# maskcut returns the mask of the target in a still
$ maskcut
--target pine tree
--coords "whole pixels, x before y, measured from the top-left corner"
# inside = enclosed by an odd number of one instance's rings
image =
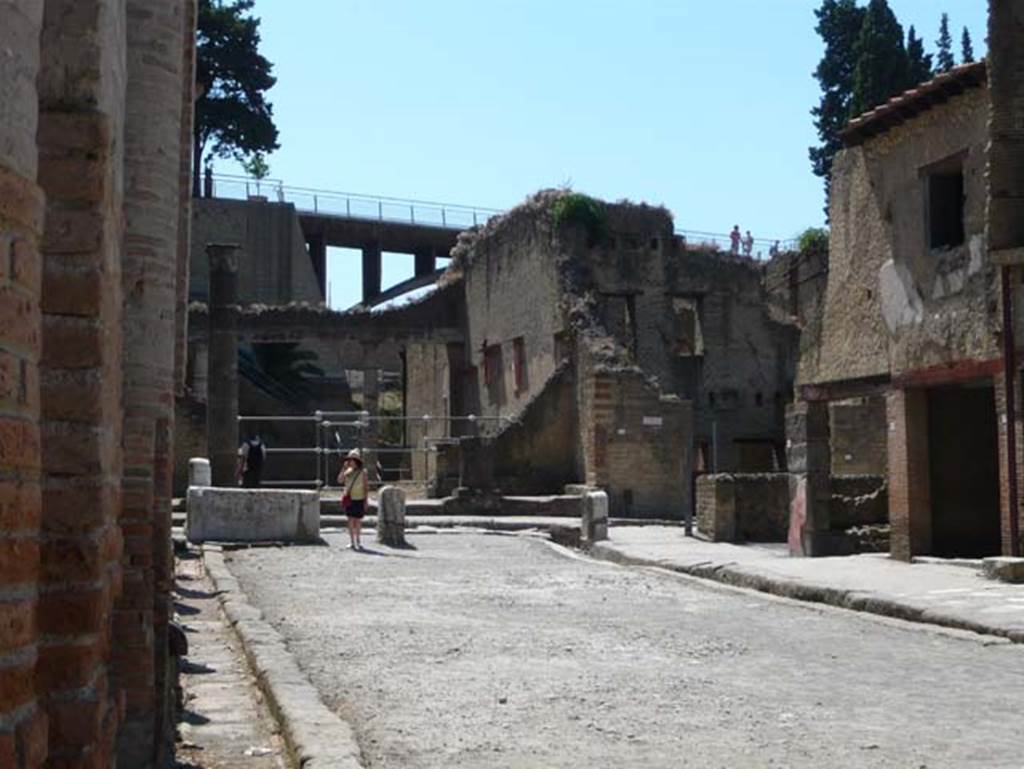
[[[930,79],[933,75],[932,55],[925,53],[922,39],[917,36],[914,26],[912,25],[908,29],[906,48],[908,63],[908,73],[906,88],[911,88]]]
[[[863,22],[865,10],[856,4],[856,0],[823,0],[821,7],[815,11],[818,23],[815,29],[825,44],[824,54],[814,74],[821,87],[822,93],[820,104],[811,110],[821,144],[808,150],[814,174],[823,178],[826,196],[826,216],[833,157],[842,146],[839,133],[849,118],[855,62],[854,50]]]
[[[908,81],[908,58],[904,43],[904,34],[901,26],[885,0],[870,0],[854,52],[856,61],[850,107],[850,118],[882,103],[892,96],[903,91]]]
[[[937,72],[941,73],[952,69],[955,65],[955,60],[952,51],[952,39],[949,31],[948,14],[943,13],[941,17],[939,38],[936,42],[937,48]]]
[[[964,26],[961,40],[962,52],[962,63],[969,63],[974,61],[974,55],[972,42],[968,28]]]

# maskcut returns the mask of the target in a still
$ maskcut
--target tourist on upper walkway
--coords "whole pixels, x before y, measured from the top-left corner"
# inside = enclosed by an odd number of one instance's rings
[[[779,255],[780,251],[780,243],[777,239],[769,249],[769,257],[774,257]]]
[[[258,431],[253,430],[241,445],[238,451],[238,461],[236,467],[236,479],[238,484],[246,488],[258,488],[261,484],[262,474],[266,452],[266,447],[259,435]]]
[[[748,229],[743,240],[743,255],[748,257],[752,256],[754,241],[753,237],[750,231]]]
[[[361,530],[368,493],[368,478],[359,449],[354,449],[348,453],[336,480],[343,486],[342,507],[347,517],[347,527],[350,538],[350,548],[356,550],[362,550],[361,539]]]
[[[742,236],[738,225],[734,225],[729,237],[730,237],[730,252],[735,255],[739,254]]]

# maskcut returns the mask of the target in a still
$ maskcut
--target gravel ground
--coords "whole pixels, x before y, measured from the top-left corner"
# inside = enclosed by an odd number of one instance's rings
[[[369,767],[861,767],[1018,769],[1024,764],[1020,706],[1024,683],[1024,648],[910,626],[728,590],[651,571],[570,558],[534,538],[462,534],[411,537],[416,550],[359,554],[342,548],[343,536],[327,535],[328,547],[263,548],[232,552],[230,566],[251,599],[281,633],[327,704],[354,725]]]

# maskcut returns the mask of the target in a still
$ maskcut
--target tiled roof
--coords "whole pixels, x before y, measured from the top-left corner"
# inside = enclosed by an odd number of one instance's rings
[[[987,78],[987,68],[985,60],[957,66],[890,99],[886,102],[852,119],[840,134],[846,146],[856,145],[905,121],[971,88],[985,85]]]

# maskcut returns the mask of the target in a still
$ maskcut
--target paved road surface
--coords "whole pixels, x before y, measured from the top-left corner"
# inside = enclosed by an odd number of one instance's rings
[[[521,537],[440,535],[413,537],[417,551],[358,554],[342,548],[342,536],[328,535],[329,547],[255,549],[233,553],[230,565],[249,595],[282,634],[327,703],[355,726],[369,767],[720,767],[1007,768],[1024,766],[1024,647],[1000,643],[987,645],[971,637],[729,590],[651,571],[569,558],[539,541]]]

